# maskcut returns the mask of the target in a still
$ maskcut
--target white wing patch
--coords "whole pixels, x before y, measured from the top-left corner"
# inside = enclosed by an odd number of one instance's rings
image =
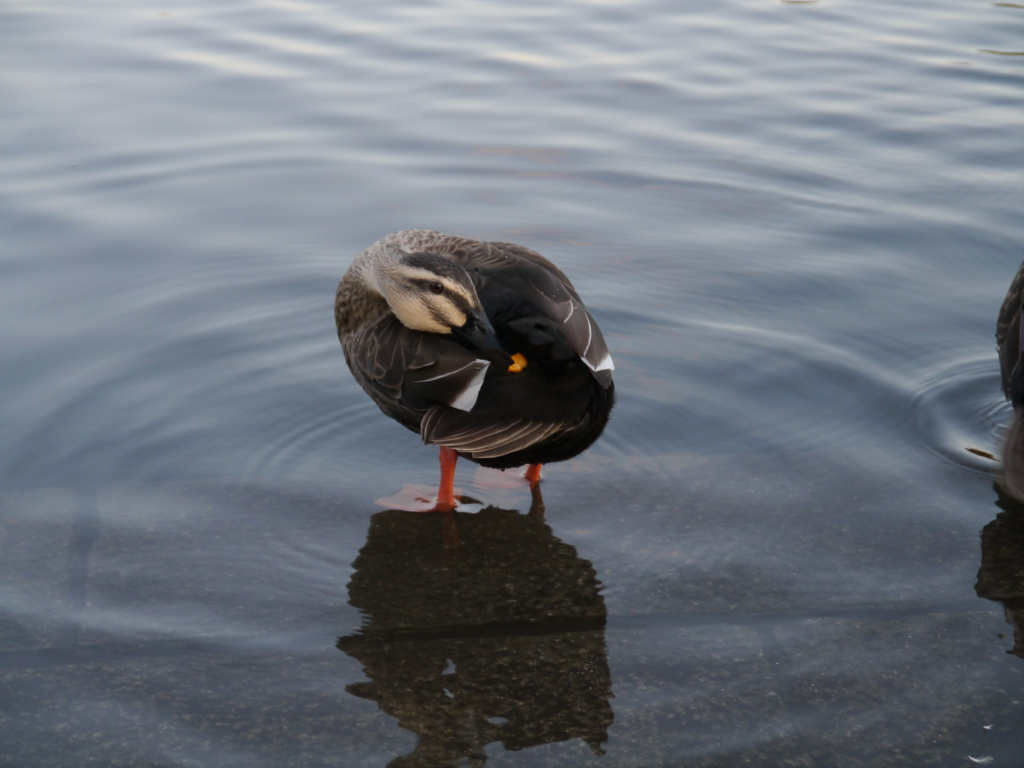
[[[482,364],[478,371],[463,390],[449,406],[464,411],[471,411],[476,402],[488,368],[491,363],[488,361],[480,361]]]
[[[581,358],[584,363],[595,372],[607,370],[614,370],[614,364],[610,354],[606,354],[604,358],[596,365],[591,364],[589,360],[585,358]]]

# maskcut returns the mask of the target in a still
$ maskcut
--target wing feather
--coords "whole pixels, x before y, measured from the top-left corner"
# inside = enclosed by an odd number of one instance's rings
[[[475,458],[494,458],[518,451],[540,442],[561,429],[563,425],[557,422],[549,422],[511,417],[494,418],[481,423],[478,416],[466,414],[444,406],[436,406],[430,410],[421,423],[421,436],[425,443],[444,446],[470,455]]]
[[[491,446],[484,450],[475,450],[472,455],[476,458],[484,459],[495,458],[522,450],[540,442],[556,432],[561,426],[560,424],[544,423],[535,423],[531,429],[517,434],[514,439],[503,441],[501,445]]]
[[[562,334],[572,350],[594,373],[595,377],[606,389],[610,384],[614,364],[604,337],[570,281],[554,264],[539,254],[527,248],[507,243],[466,241],[459,244],[458,253],[452,255],[468,268],[480,270],[490,278],[516,286],[522,295],[538,312],[557,323]]]
[[[517,419],[511,424],[496,423],[488,424],[469,433],[465,433],[457,437],[453,436],[446,436],[446,447],[458,446],[456,449],[471,453],[502,445],[513,440],[518,436],[532,427],[529,423],[524,425],[522,419]]]
[[[393,401],[411,411],[423,411],[440,402],[465,411],[472,408],[490,363],[455,343],[430,334],[406,328],[396,317],[388,314],[375,323],[363,327],[344,342],[350,366],[361,384],[371,392]]]

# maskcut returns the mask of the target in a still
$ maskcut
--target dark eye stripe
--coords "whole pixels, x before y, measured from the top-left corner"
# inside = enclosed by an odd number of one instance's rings
[[[462,313],[468,317],[474,313],[473,305],[462,295],[453,292],[449,292],[449,297],[452,302]]]
[[[430,313],[433,318],[439,325],[448,327],[450,326],[451,320],[438,311],[432,307],[429,308]]]
[[[464,314],[468,316],[475,312],[474,305],[460,292],[445,288],[443,292],[452,303]],[[412,281],[419,287],[432,293],[436,293],[430,286],[441,281],[437,281],[422,279],[416,279]]]

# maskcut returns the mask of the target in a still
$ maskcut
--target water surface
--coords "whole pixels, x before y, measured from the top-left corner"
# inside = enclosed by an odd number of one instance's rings
[[[234,765],[969,766],[1019,766],[1024,758],[1024,681],[1020,557],[1024,509],[993,488],[991,454],[1011,413],[1001,397],[993,334],[997,309],[1024,254],[1023,9],[1009,2],[754,2],[396,2],[375,6],[295,0],[164,4],[58,1],[0,6],[0,676],[0,761],[7,765]],[[436,483],[436,453],[380,414],[347,373],[330,317],[335,285],[355,254],[384,234],[407,227],[517,242],[543,252],[571,276],[603,330],[615,359],[619,402],[604,437],[582,457],[546,468],[541,497],[461,463],[456,481],[478,502],[448,520],[389,511],[374,503],[407,485]]]

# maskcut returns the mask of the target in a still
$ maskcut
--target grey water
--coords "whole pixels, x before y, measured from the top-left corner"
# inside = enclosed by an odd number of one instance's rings
[[[1000,303],[1024,253],[1024,5],[980,0],[690,2],[403,0],[373,4],[308,0],[4,1],[0,7],[0,758],[4,766],[1014,766],[1024,764],[1024,509],[993,485],[994,455],[1011,410],[1001,395],[993,332]],[[546,467],[539,493],[461,461],[455,483],[476,500],[451,517],[386,509],[403,485],[437,482],[437,453],[381,414],[348,375],[332,324],[333,289],[355,254],[387,232],[418,227],[527,245],[555,261],[574,281],[612,348],[619,401],[603,439],[576,460]]]

